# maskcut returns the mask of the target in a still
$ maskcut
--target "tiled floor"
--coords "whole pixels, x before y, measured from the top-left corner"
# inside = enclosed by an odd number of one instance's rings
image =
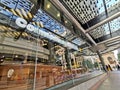
[[[109,77],[95,90],[120,90],[120,71],[114,71],[109,73]]]

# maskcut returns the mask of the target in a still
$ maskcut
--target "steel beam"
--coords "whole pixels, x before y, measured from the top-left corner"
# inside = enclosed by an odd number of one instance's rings
[[[98,23],[86,30],[86,34],[87,33],[102,25],[116,18],[120,16],[120,12],[117,13],[109,17],[102,21]]]

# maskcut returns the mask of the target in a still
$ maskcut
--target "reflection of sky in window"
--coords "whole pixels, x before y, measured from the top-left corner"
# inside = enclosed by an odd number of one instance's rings
[[[104,35],[110,34],[110,29],[109,31],[108,23],[103,25],[104,31]]]
[[[10,8],[16,9],[15,8],[15,7],[17,8],[20,9],[22,8],[23,9],[26,11],[29,11],[31,9],[32,3],[28,0],[19,0],[19,3],[18,0],[1,0],[0,2],[6,6]],[[16,5],[18,6],[16,7]]]
[[[49,30],[53,31],[58,34],[61,35],[63,32],[64,34],[65,28],[65,27],[60,24],[48,15],[43,11],[42,10],[38,10],[38,12],[33,19],[33,21],[42,22],[45,28],[49,29]]]
[[[104,5],[103,4],[103,0],[96,0],[98,1],[97,6],[97,7],[99,10],[99,14],[100,14],[105,11]]]
[[[1,13],[0,18],[0,23],[7,24],[8,23],[10,18],[11,18],[12,14],[11,12],[6,12],[5,8],[4,10],[3,7],[0,6],[0,15]]]
[[[98,27],[89,33],[95,38],[95,39],[103,36],[106,35],[110,34],[110,29],[109,31],[108,23],[107,23],[103,25],[99,27]]]
[[[120,0],[104,0],[106,1],[106,5],[107,9],[111,8],[113,5],[117,4]]]
[[[110,22],[111,33],[112,32],[113,32],[119,29],[120,27],[120,18],[119,18],[117,19],[116,19]],[[105,0],[107,9],[111,8],[111,7],[119,2],[120,2],[120,0]],[[105,11],[103,3],[103,0],[98,0],[97,6],[99,9],[99,13],[101,13]],[[104,31],[104,35],[110,34],[109,27],[108,28],[108,24],[109,23],[105,24],[102,26],[101,27]],[[100,31],[100,29],[98,28],[99,33]],[[96,34],[97,34],[97,33],[96,32]]]
[[[1,0],[0,2],[6,6],[10,7],[8,8],[13,8],[14,9],[16,5],[18,0]]]
[[[120,17],[119,17],[115,19],[110,22],[110,27],[112,32],[114,32],[120,29]]]
[[[90,32],[90,33],[94,38],[98,38],[103,36],[106,35],[110,34],[110,31],[111,30],[112,33],[120,29],[120,17],[117,18],[109,22],[110,27],[110,30],[109,30],[108,23],[105,24],[97,28]]]
[[[4,10],[3,7],[0,6],[0,12],[6,15],[6,16],[10,16],[8,17],[12,16],[12,13],[10,12],[6,12],[5,8]]]
[[[111,7],[119,2],[120,2],[120,0],[105,0],[107,9],[111,8]],[[97,7],[99,10],[99,12],[100,14],[105,11],[104,5],[103,4],[103,0],[98,0]]]

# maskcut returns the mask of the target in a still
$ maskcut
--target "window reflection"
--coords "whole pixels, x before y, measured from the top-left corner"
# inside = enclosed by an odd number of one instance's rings
[[[105,0],[106,5],[107,9],[107,12],[110,17],[111,15],[112,14],[119,12],[119,8],[120,2],[119,0]]]
[[[115,19],[111,21],[110,20],[110,24],[111,32],[114,32],[120,29],[120,17],[119,17]]]
[[[42,90],[63,82],[70,80],[74,78],[79,78],[81,74],[82,74],[89,71],[82,64],[83,58],[82,58],[71,52],[70,54],[67,52],[70,52],[65,49],[70,46],[69,50],[70,48],[76,46],[77,45],[75,45],[62,39],[57,35],[53,34],[50,30],[64,37],[68,36],[70,37],[66,37],[71,40],[75,37],[70,31],[57,21],[57,20],[61,21],[61,15],[59,11],[48,1],[50,0],[45,0],[45,10],[47,11],[56,18],[56,20],[54,19],[43,10],[39,9],[35,16],[31,15],[30,11],[32,7],[33,4],[28,0],[0,0],[1,5],[0,8],[0,39],[0,89],[11,89],[13,88],[18,90],[22,89],[27,90],[33,90],[34,86],[35,86],[36,90]],[[30,24],[34,26],[35,27],[40,28],[41,31],[44,31],[52,35],[48,38],[44,37],[40,34],[32,32],[27,32],[27,30],[26,29],[22,29],[16,25],[15,20],[20,17],[21,17],[26,20],[32,17],[33,17],[32,22],[27,22]],[[71,29],[72,29],[72,23],[64,16],[65,21],[65,25]],[[71,62],[72,60],[71,66],[72,70],[68,69],[68,65],[67,67],[68,62],[66,57],[70,57]],[[55,41],[59,40],[60,42],[55,43],[52,39],[53,38],[57,40]],[[44,23],[42,28],[40,24]],[[76,56],[79,61],[79,63],[76,59]],[[49,34],[44,34],[47,35]]]

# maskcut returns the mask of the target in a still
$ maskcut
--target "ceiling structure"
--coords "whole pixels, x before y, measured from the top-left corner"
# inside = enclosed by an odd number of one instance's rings
[[[99,50],[99,49],[102,45],[104,46],[104,50],[100,50],[103,53],[108,52],[114,50],[118,48],[120,48],[120,38],[117,36],[120,36],[120,0],[58,0],[51,0],[55,5],[59,6],[60,9],[64,11],[66,11],[63,9],[65,9],[69,12],[66,13],[70,13],[70,14],[66,14],[70,17],[72,17],[69,15],[71,14],[73,17],[72,18],[76,19],[76,22],[72,21],[75,23],[77,22],[78,23],[80,24],[81,28],[78,29],[80,30],[87,35],[89,35],[88,37],[94,44],[96,48],[96,50]],[[60,6],[57,4],[61,4]],[[65,8],[63,8],[64,6]],[[89,37],[90,35],[90,39]]]

